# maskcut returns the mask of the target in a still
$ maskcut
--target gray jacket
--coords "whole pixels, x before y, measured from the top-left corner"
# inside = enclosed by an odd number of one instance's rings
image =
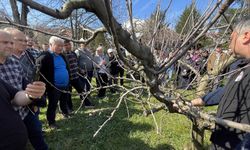
[[[108,63],[109,65],[109,60],[107,56],[105,55],[97,55],[94,57],[95,63],[96,61],[95,68],[96,66],[96,71],[99,73],[109,73],[109,71],[107,67]],[[106,63],[104,66],[102,63],[102,61],[105,61]]]
[[[94,59],[90,51],[89,51],[85,49],[77,49],[75,52],[78,58],[78,63],[80,68],[86,71],[93,71],[94,67],[93,66],[93,61]]]

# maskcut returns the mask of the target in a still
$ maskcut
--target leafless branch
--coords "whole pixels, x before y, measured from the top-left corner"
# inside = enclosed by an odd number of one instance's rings
[[[136,87],[132,89],[127,91],[123,94],[120,96],[119,101],[115,108],[112,112],[110,116],[99,128],[94,134],[93,137],[95,138],[100,131],[108,122],[109,121],[112,119],[115,113],[119,108],[121,104],[121,103],[126,95],[131,92],[135,90],[141,89],[145,89],[145,87],[139,86],[140,87]]]
[[[91,31],[91,33],[93,33],[91,37],[83,41],[79,40],[74,40],[74,39],[63,36],[62,36],[55,34],[54,34],[50,32],[46,32],[42,30],[32,28],[32,27],[27,26],[15,23],[6,18],[8,21],[9,22],[4,21],[0,21],[0,24],[4,24],[11,25],[22,28],[37,32],[38,32],[48,35],[52,36],[56,36],[62,38],[62,39],[71,41],[75,43],[83,43],[87,44],[91,41],[100,33],[106,32],[106,29],[105,28],[101,28],[94,30],[96,31]]]

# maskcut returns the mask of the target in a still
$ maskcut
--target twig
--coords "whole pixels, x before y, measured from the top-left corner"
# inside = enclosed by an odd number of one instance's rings
[[[122,101],[127,94],[135,90],[140,89],[145,89],[145,87],[139,86],[140,87],[136,87],[132,89],[125,92],[119,99],[119,101],[115,108],[112,112],[109,118],[100,126],[98,130],[94,133],[93,138],[95,138],[100,131],[108,122],[109,121],[112,119],[115,113],[119,108],[121,104]]]
[[[91,31],[92,35],[91,37],[85,40],[74,40],[74,39],[63,36],[61,36],[56,34],[50,33],[52,32],[47,32],[37,29],[35,29],[31,27],[23,25],[18,24],[11,21],[10,19],[6,18],[5,18],[7,21],[8,22],[4,21],[0,21],[0,24],[4,24],[11,25],[22,28],[29,30],[36,31],[34,32],[39,32],[47,35],[54,36],[61,38],[65,40],[67,40],[71,41],[75,43],[83,43],[87,44],[91,41],[100,33],[107,32],[105,28],[102,28],[104,27],[94,30],[96,31]],[[90,31],[89,29],[88,31]]]

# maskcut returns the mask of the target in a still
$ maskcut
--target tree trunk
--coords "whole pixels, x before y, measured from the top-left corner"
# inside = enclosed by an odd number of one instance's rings
[[[203,149],[204,139],[204,131],[206,130],[199,128],[199,126],[195,123],[193,121],[192,126],[191,132],[192,140],[192,150],[199,150]]]
[[[17,1],[15,0],[9,0],[11,6],[13,18],[15,23],[20,24],[21,23],[20,16],[19,11],[18,13]]]
[[[22,25],[26,25],[27,26],[28,25],[27,21],[27,17],[29,10],[26,4],[22,4],[21,18],[21,23]]]

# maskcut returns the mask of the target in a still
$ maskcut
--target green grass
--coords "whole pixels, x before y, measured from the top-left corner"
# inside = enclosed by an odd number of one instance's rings
[[[97,109],[106,108],[114,108],[118,103],[117,99],[120,93],[112,94],[107,89],[107,97],[103,99],[97,99],[94,92],[91,97],[97,108],[93,109],[87,109],[81,108],[81,110],[70,119],[63,119],[61,114],[57,113],[57,123],[61,128],[57,130],[51,130],[48,128],[45,115],[46,109],[42,109],[40,119],[43,123],[45,132],[45,138],[51,150],[149,150],[153,149],[153,150],[183,149],[185,145],[189,143],[191,139],[190,136],[190,131],[191,123],[185,116],[177,114],[171,114],[163,110],[155,114],[156,120],[159,127],[159,134],[157,134],[154,121],[151,115],[147,117],[142,115],[142,109],[141,105],[126,101],[128,102],[130,117],[128,117],[126,107],[124,101],[113,117],[104,127],[94,139],[93,135],[99,127],[110,115],[112,109],[103,110],[99,112],[91,113]],[[73,97],[73,101],[75,108],[79,106],[79,97]],[[209,133],[207,133],[205,144],[207,147],[208,143]]]

